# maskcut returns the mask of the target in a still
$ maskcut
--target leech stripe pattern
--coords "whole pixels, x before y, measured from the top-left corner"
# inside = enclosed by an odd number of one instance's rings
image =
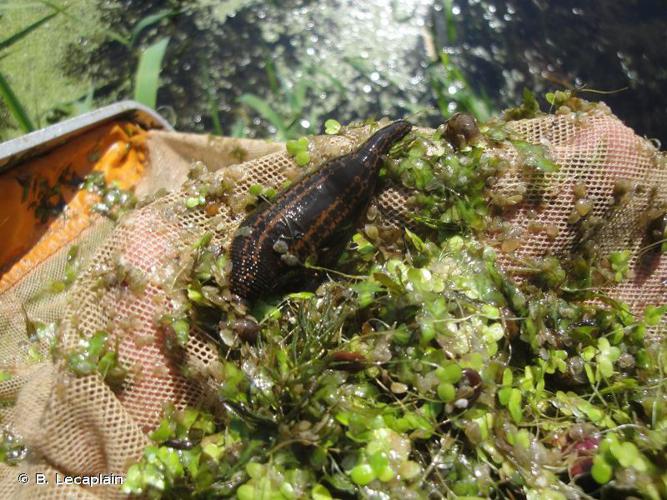
[[[378,174],[382,159],[392,145],[407,134],[412,128],[410,123],[400,120],[377,131],[353,153],[325,162],[317,171],[303,178],[278,196],[273,204],[262,206],[249,215],[240,225],[231,245],[232,268],[230,278],[230,290],[244,301],[249,302],[280,288],[281,282],[298,266],[290,265],[274,247],[277,241],[282,240],[287,244],[287,252],[302,262],[312,253],[316,258],[328,239],[350,223],[356,222],[364,212],[375,192]],[[296,227],[300,229],[298,236],[291,229]],[[337,255],[326,255],[329,259]]]

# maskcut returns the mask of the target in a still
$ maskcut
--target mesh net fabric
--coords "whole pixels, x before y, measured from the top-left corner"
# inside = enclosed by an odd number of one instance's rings
[[[0,466],[0,494],[2,498],[45,495],[51,497],[96,496],[110,497],[120,495],[116,487],[91,488],[19,485],[15,478],[21,471],[76,474],[123,473],[141,454],[148,440],[145,434],[157,425],[164,404],[171,401],[177,408],[209,402],[216,391],[212,375],[219,360],[214,342],[195,331],[183,352],[177,358],[166,346],[165,334],[156,322],[170,305],[164,285],[194,242],[206,232],[212,232],[217,244],[227,246],[242,215],[223,203],[215,216],[185,208],[186,191],[175,190],[128,214],[116,227],[102,221],[81,236],[83,271],[68,293],[35,303],[28,300],[43,283],[63,273],[67,248],[52,256],[15,287],[0,295],[1,363],[14,367],[15,376],[0,384],[0,395],[17,403],[2,408],[3,425],[22,437],[30,450],[27,460],[14,467]],[[507,212],[506,218],[523,244],[513,252],[514,257],[568,254],[579,235],[567,220],[574,206],[573,184],[584,183],[594,204],[593,212],[605,221],[594,238],[604,252],[630,248],[634,276],[608,291],[613,296],[626,301],[638,312],[647,304],[667,302],[667,258],[649,262],[639,257],[646,228],[644,213],[651,203],[667,203],[667,169],[664,155],[602,108],[585,113],[553,115],[508,123],[513,132],[528,142],[545,145],[560,171],[549,176],[548,186],[537,191],[521,174],[519,153],[511,147],[487,152],[507,159],[512,166],[499,181],[496,190],[525,191],[522,203]],[[235,193],[244,193],[254,184],[279,187],[295,169],[291,158],[276,144],[227,142],[215,144],[204,137],[162,132],[152,134],[149,146],[153,188],[179,184],[192,160],[202,160],[217,170],[211,174],[215,183],[226,176],[235,178]],[[98,330],[106,330],[117,345],[120,360],[129,370],[121,388],[112,391],[98,375],[76,377],[61,360],[32,362],[26,348],[26,329],[22,306],[30,317],[46,322],[62,320],[58,335],[58,348],[66,351]],[[380,193],[374,202],[387,224],[402,228],[409,223],[406,189],[390,188]],[[313,139],[311,157],[315,163],[349,152],[362,137],[331,136]],[[133,292],[122,280],[100,288],[100,276],[119,264],[149,277],[142,293]],[[629,203],[611,210],[610,200],[616,183],[620,178],[653,188],[636,193]],[[530,220],[559,228],[556,237],[528,230]],[[515,269],[512,257],[500,255],[500,263],[510,274]],[[40,344],[41,353],[47,355],[49,345]],[[161,171],[172,178],[166,185]],[[221,151],[227,151],[226,161],[221,161]]]

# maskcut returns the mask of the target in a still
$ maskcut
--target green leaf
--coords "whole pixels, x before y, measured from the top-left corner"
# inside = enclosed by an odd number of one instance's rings
[[[445,365],[436,369],[436,375],[440,381],[452,384],[457,383],[461,379],[462,375],[462,369],[458,364],[454,363],[449,363]]]
[[[237,489],[236,495],[238,500],[254,500],[257,498],[264,498],[262,497],[258,497],[255,493],[255,486],[251,484],[243,484]]]
[[[647,326],[657,326],[667,311],[667,305],[659,306],[650,305],[645,308],[644,314],[644,320]]]
[[[301,151],[295,155],[295,161],[299,166],[303,166],[307,165],[310,161],[310,156],[308,151]]]
[[[539,112],[539,105],[535,97],[534,93],[527,88],[523,88],[523,101],[522,105],[528,114],[532,116]]]
[[[516,423],[520,423],[523,417],[521,405],[522,399],[521,391],[517,388],[513,388],[510,393],[507,406],[513,421]]]
[[[94,359],[99,359],[104,350],[106,346],[107,336],[106,332],[102,331],[98,331],[88,340],[88,347],[87,351],[89,356]]]
[[[289,155],[294,156],[302,151],[307,150],[307,143],[305,148],[300,140],[288,140],[286,143],[286,150]]]
[[[308,300],[317,296],[312,292],[302,291],[304,292],[297,292],[291,293],[286,296],[287,299],[298,301],[299,300]]]
[[[437,393],[439,398],[443,401],[448,403],[454,400],[456,396],[456,390],[454,386],[450,383],[442,382],[437,387]]]
[[[547,173],[556,172],[559,170],[559,166],[550,159],[548,158],[546,150],[543,146],[534,144],[520,140],[511,141],[513,145],[523,158],[522,159],[526,165]]]
[[[176,319],[171,325],[172,329],[173,329],[176,336],[177,343],[181,346],[187,345],[189,337],[190,326],[188,320],[184,319]]]
[[[341,124],[337,121],[333,119],[327,119],[324,124],[325,128],[325,134],[331,135],[335,135],[339,132],[341,128]]]
[[[133,46],[137,40],[142,31],[146,28],[161,21],[161,20],[178,15],[180,12],[176,10],[169,9],[165,9],[157,12],[155,14],[149,15],[140,20],[133,28],[130,37],[130,45]]]
[[[513,374],[511,369],[509,368],[505,368],[503,372],[502,381],[502,385],[504,386],[511,387],[511,386],[513,382]]]
[[[608,257],[611,269],[614,273],[614,279],[616,282],[620,282],[627,277],[629,271],[629,267],[631,256],[632,255],[630,250],[624,250],[613,252]]]
[[[174,426],[170,419],[165,418],[160,421],[160,425],[150,435],[149,433],[149,438],[157,443],[161,443],[173,437],[174,433]]]
[[[216,101],[215,94],[212,88],[207,84],[207,103],[209,111],[213,126],[213,135],[223,136],[223,132],[218,109],[218,105]]]
[[[326,487],[320,484],[316,484],[311,491],[311,495],[313,500],[327,500],[332,498],[331,494]]]
[[[350,475],[353,482],[358,485],[363,486],[371,482],[376,477],[374,472],[372,468],[369,464],[361,464],[356,466],[351,470]]]
[[[60,12],[54,12],[47,15],[32,23],[19,31],[0,41],[0,50],[6,49],[26,36],[57,15]]]
[[[23,106],[11,88],[9,84],[2,74],[0,72],[0,96],[3,100],[13,118],[15,119],[20,129],[25,133],[35,130],[34,126]]]
[[[419,252],[423,252],[426,250],[426,246],[422,239],[417,235],[411,231],[407,228],[405,228],[405,233],[407,238],[415,249]]]
[[[168,474],[173,478],[181,478],[184,474],[184,470],[179,458],[177,451],[167,447],[161,447],[158,452],[158,457],[164,466]]]
[[[169,42],[169,36],[160,40],[142,51],[136,73],[135,78],[135,86],[134,99],[139,102],[151,108],[156,108],[157,94],[160,84],[159,79],[163,58]]]
[[[363,281],[352,285],[351,289],[356,292],[359,307],[362,308],[366,307],[374,302],[375,294],[379,292],[383,291],[383,287],[379,284],[367,281]]]
[[[248,106],[257,112],[260,116],[266,120],[276,128],[278,132],[278,137],[283,140],[287,138],[287,127],[284,121],[271,107],[266,101],[253,94],[244,94],[239,98],[239,102]]]
[[[599,455],[594,457],[592,466],[591,470],[591,474],[594,480],[599,484],[605,484],[610,481],[613,475],[613,467],[601,456]]]

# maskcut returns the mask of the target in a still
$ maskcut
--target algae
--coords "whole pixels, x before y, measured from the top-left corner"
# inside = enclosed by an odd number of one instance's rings
[[[4,51],[0,60],[0,70],[38,127],[49,124],[49,113],[56,108],[85,98],[96,82],[84,76],[72,73],[72,47],[92,54],[98,47],[104,36],[101,30],[100,12],[97,3],[85,0],[62,1],[53,3],[58,9],[51,7],[49,2],[24,2],[11,0],[0,5],[0,32],[7,34],[14,33],[50,13],[57,12],[56,16]],[[0,139],[6,139],[20,135],[16,125],[6,113],[4,104],[0,104]]]

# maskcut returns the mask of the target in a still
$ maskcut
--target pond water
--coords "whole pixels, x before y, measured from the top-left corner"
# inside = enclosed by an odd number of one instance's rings
[[[580,95],[592,100],[604,99],[623,120],[640,134],[667,141],[667,131],[662,124],[667,113],[667,53],[667,8],[662,0],[551,2],[540,0],[489,1],[483,0],[273,0],[185,1],[85,0],[0,0],[0,73],[35,128],[92,108],[135,95],[135,76],[142,51],[168,37],[156,106],[179,130],[239,135],[283,138],[321,131],[323,120],[333,117],[343,122],[381,116],[408,117],[434,126],[456,110],[470,110],[482,117],[518,102],[525,87],[540,95],[551,89],[584,88]],[[0,138],[5,139],[22,133],[14,113],[0,100]]]

